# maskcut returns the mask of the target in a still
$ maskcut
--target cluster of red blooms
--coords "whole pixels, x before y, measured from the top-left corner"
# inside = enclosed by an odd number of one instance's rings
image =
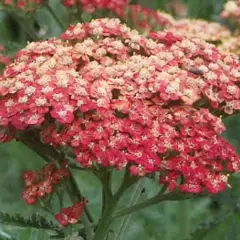
[[[5,56],[3,52],[4,52],[4,46],[0,44],[0,65],[6,66],[7,65],[11,63],[11,58],[7,56]],[[5,129],[1,127],[0,128],[0,142],[7,142],[12,140],[13,139],[11,135],[9,134],[8,133],[7,129]],[[2,70],[0,70],[0,82],[3,77],[1,74],[2,72]]]
[[[240,160],[232,146],[220,136],[224,128],[221,118],[212,114],[214,112],[231,114],[240,110],[240,92],[239,88],[240,74],[239,60],[233,56],[221,54],[215,46],[198,39],[185,39],[170,32],[159,32],[150,34],[151,38],[147,38],[123,24],[117,19],[97,19],[88,23],[72,25],[62,36],[62,40],[55,39],[31,43],[17,54],[15,62],[7,67],[4,73],[4,77],[0,82],[0,125],[7,129],[11,126],[17,131],[23,131],[28,128],[38,129],[42,141],[58,148],[70,149],[75,155],[76,161],[89,168],[95,163],[108,167],[120,169],[130,164],[131,173],[143,176],[149,173],[160,172],[160,183],[168,184],[170,189],[179,188],[183,191],[196,193],[206,189],[214,194],[227,186],[227,172],[239,172]]]
[[[47,195],[52,193],[53,191],[54,185],[59,184],[62,180],[70,175],[70,172],[67,165],[67,162],[64,162],[59,169],[56,164],[57,163],[51,163],[46,165],[41,169],[38,171],[25,171],[22,176],[24,180],[26,188],[22,194],[22,198],[26,201],[27,204],[31,205],[36,203],[37,199],[42,199]]]
[[[239,24],[240,22],[240,0],[232,0],[228,1],[224,6],[224,10],[221,13],[221,17],[224,18],[230,18],[235,19]]]
[[[76,224],[83,211],[84,207],[87,203],[88,201],[84,198],[82,198],[82,200],[73,205],[73,206],[61,209],[60,213],[55,215],[56,220],[64,227],[65,227],[70,224]]]
[[[221,41],[231,36],[231,32],[227,28],[216,22],[208,22],[204,20],[196,19],[183,19],[179,20],[175,19],[169,14],[157,11],[138,5],[133,5],[131,4],[126,7],[125,13],[121,17],[127,22],[133,24],[135,28],[139,29],[141,31],[145,34],[147,34],[152,31],[156,31],[166,29],[171,32],[177,33],[179,35],[183,37],[192,38],[197,38],[202,39],[209,42]]]
[[[128,0],[63,0],[64,5],[67,7],[75,6],[77,4],[81,4],[82,7],[84,11],[86,11],[90,13],[92,13],[97,9],[108,9],[112,11],[118,15],[122,15],[128,3]]]
[[[43,3],[44,0],[16,0],[18,1],[12,0],[3,0],[3,4],[7,6],[15,7],[21,9],[27,10],[31,10],[36,4],[40,4]]]

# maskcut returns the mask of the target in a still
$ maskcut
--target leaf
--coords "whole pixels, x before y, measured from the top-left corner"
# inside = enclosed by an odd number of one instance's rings
[[[24,217],[19,214],[11,215],[7,213],[0,212],[0,223],[3,224],[21,227],[26,227],[31,228],[42,229],[58,231],[61,229],[51,221],[48,221],[45,217],[41,216],[38,214],[34,214],[29,218]]]

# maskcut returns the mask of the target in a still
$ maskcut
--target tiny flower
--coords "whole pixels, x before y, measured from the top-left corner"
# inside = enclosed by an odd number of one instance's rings
[[[87,203],[87,200],[84,198],[82,198],[82,200],[69,207],[61,209],[60,213],[55,215],[56,220],[60,223],[59,224],[65,227],[70,224],[76,224],[78,221],[82,213],[84,208]]]

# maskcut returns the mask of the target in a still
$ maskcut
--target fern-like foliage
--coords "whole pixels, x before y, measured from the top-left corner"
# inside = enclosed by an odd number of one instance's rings
[[[57,232],[61,231],[61,229],[51,221],[49,221],[44,217],[38,214],[34,214],[30,217],[28,218],[24,217],[19,214],[11,215],[7,213],[0,212],[0,224],[4,224],[9,225],[21,227],[32,228],[50,230],[57,231]]]

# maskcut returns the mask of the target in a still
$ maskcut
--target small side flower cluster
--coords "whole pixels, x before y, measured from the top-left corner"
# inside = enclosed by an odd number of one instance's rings
[[[136,30],[132,30],[117,19],[96,19],[89,23],[72,25],[62,36],[62,40],[54,39],[32,43],[18,53],[14,63],[8,66],[4,72],[4,77],[0,82],[0,126],[20,132],[28,128],[39,133],[42,141],[58,149],[68,150],[82,166],[90,168],[95,164],[110,168],[121,169],[128,165],[132,174],[144,176],[150,173],[160,173],[160,182],[168,185],[171,190],[179,188],[183,191],[197,193],[206,189],[210,192],[215,193],[222,190],[227,186],[227,172],[239,172],[240,160],[233,147],[219,135],[225,130],[219,114],[231,114],[240,111],[240,65],[237,57],[221,54],[215,46],[198,39],[186,39],[175,35],[171,32],[163,32],[151,33],[149,38],[139,34]]]
[[[224,9],[221,13],[221,17],[224,18],[230,18],[236,20],[237,23],[240,23],[240,1],[238,0],[231,0],[229,1],[224,5]]]
[[[69,207],[61,209],[60,213],[55,215],[56,220],[64,227],[65,227],[70,224],[76,224],[78,221],[82,213],[84,208],[88,201],[84,198],[82,198],[82,200]]]
[[[70,172],[67,165],[67,162],[64,162],[58,169],[56,163],[50,163],[46,165],[41,169],[38,171],[25,171],[22,176],[24,180],[26,188],[22,194],[22,198],[24,199],[27,204],[32,205],[36,203],[37,199],[44,199],[47,195],[52,193],[54,189],[54,186],[60,183],[63,179],[67,178],[70,174]]]
[[[90,13],[92,13],[96,10],[107,9],[113,12],[119,16],[123,14],[124,10],[126,7],[128,3],[128,0],[63,0],[64,5],[67,7],[71,7],[76,5],[77,4],[81,4],[82,7],[84,11],[86,11]]]

